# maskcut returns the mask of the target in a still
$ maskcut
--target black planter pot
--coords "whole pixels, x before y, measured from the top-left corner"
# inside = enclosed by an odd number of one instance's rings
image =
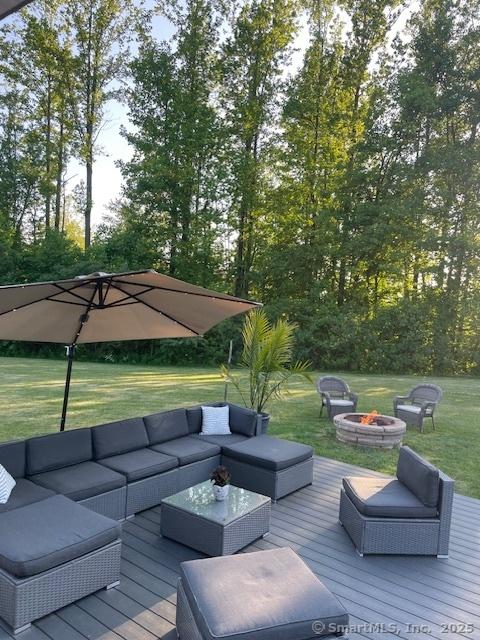
[[[270,419],[270,415],[267,413],[263,412],[259,414],[258,415],[258,426],[257,431],[258,435],[265,434],[268,432],[268,428]]]

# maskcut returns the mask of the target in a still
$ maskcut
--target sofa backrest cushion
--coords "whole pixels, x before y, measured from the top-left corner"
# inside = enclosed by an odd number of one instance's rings
[[[92,449],[91,432],[89,428],[82,428],[69,431],[55,433],[44,436],[30,438],[26,443],[27,455],[27,474],[32,475],[58,469],[91,460],[92,458]]]
[[[434,507],[438,505],[439,497],[439,470],[408,447],[403,445],[400,450],[397,468],[397,479],[404,484],[425,506]]]
[[[250,409],[233,404],[229,404],[229,414],[230,428],[232,432],[248,436],[254,436],[256,432],[257,422],[257,413]]]
[[[159,444],[167,441],[185,436],[189,434],[186,409],[182,408],[145,416],[144,419],[150,444]]]
[[[16,442],[8,442],[0,445],[0,464],[6,469],[9,474],[15,478],[21,478],[25,476],[26,470],[26,450],[25,441],[20,441]]]
[[[92,428],[92,434],[94,458],[98,460],[107,457],[117,455],[149,446],[147,433],[143,418],[131,418],[100,425]]]

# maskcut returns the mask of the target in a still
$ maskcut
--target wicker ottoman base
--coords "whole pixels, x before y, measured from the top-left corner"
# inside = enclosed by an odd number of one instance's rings
[[[0,569],[0,617],[13,629],[13,633],[18,633],[29,627],[31,622],[78,600],[98,590],[118,584],[120,576],[121,542],[117,540],[102,548],[45,572],[26,578],[18,578]]]
[[[313,458],[279,471],[275,471],[268,469],[252,465],[226,456],[222,456],[222,464],[226,466],[230,472],[232,477],[232,484],[270,497],[274,501],[279,499],[313,482]]]

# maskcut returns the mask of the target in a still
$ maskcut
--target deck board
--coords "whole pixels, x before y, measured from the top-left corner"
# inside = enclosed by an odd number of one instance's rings
[[[293,548],[320,578],[340,599],[350,613],[352,626],[351,640],[388,640],[399,637],[409,640],[460,638],[480,639],[480,500],[455,495],[450,558],[446,560],[406,557],[358,557],[347,535],[338,523],[339,491],[343,475],[372,475],[370,471],[335,461],[317,457],[314,463],[314,484],[285,498],[272,507],[271,532],[267,537],[249,546],[243,552],[286,546]],[[123,524],[122,578],[119,588],[99,592],[38,621],[31,629],[20,636],[20,640],[155,640],[172,640],[176,639],[175,626],[176,585],[180,562],[205,556],[183,546],[159,537],[160,509],[156,507]],[[461,629],[460,624],[471,624],[475,627],[471,633]],[[12,636],[0,627],[0,640],[6,640]],[[418,625],[415,634],[409,625]],[[458,625],[454,629],[444,625]]]

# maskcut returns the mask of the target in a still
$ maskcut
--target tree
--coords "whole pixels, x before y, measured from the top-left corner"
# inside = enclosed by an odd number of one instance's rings
[[[222,70],[222,106],[225,112],[225,122],[230,139],[230,148],[228,152],[231,164],[231,197],[233,213],[232,224],[237,236],[235,258],[234,290],[236,295],[248,295],[255,249],[255,218],[261,190],[261,183],[266,142],[272,132],[274,116],[280,94],[279,88],[282,71],[288,56],[288,49],[296,30],[295,12],[297,5],[294,0],[252,0],[244,3],[235,19],[232,34],[223,47]]]
[[[85,231],[85,249],[89,248],[91,241],[91,217],[93,202],[93,169],[95,154],[99,152],[98,145],[98,136],[105,121],[105,107],[109,100],[118,97],[120,84],[124,75],[129,52],[128,46],[134,35],[133,27],[138,14],[133,0],[86,0],[82,2],[69,0],[64,4],[75,53],[70,90],[70,99],[79,147],[80,156],[85,164],[86,176]]]

